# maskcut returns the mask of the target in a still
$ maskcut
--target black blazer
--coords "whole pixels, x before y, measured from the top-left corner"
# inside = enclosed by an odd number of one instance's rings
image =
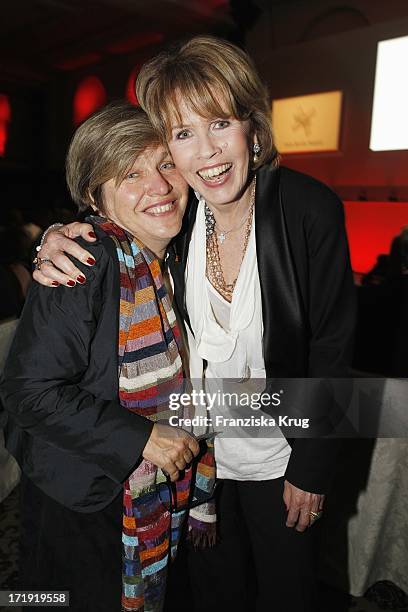
[[[267,380],[282,377],[314,377],[340,378],[349,376],[355,318],[355,296],[341,201],[329,188],[315,179],[283,167],[276,169],[264,167],[257,172],[255,216],[257,255],[262,298],[264,332],[263,347]],[[285,477],[294,485],[311,492],[322,493],[326,491],[339,445],[338,440],[322,438],[290,440],[292,451]],[[170,251],[168,261],[174,281],[177,308],[187,324],[190,325],[185,305],[185,270],[189,244],[197,210],[197,202],[194,198],[190,203],[183,225],[183,229]],[[316,384],[317,407],[329,413],[329,404],[332,400],[324,381]]]
[[[81,242],[94,256],[96,264],[92,269],[75,262],[86,273],[87,283],[67,290],[63,287],[48,288],[33,282],[29,293],[4,371],[0,391],[2,402],[8,414],[6,433],[7,448],[16,458],[25,474],[43,491],[65,506],[80,512],[90,512],[102,509],[121,492],[123,482],[136,466],[153,427],[152,421],[131,412],[120,406],[118,399],[118,366],[117,359],[119,304],[119,266],[113,242],[104,235],[99,234],[100,239],[93,244]]]

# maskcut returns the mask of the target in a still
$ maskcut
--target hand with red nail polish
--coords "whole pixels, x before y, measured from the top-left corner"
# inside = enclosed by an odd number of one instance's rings
[[[86,266],[90,267],[95,265],[96,261],[92,253],[82,247],[74,238],[80,237],[92,244],[98,238],[92,224],[75,222],[49,231],[46,235],[41,247],[41,257],[50,260],[53,265],[43,266],[41,270],[35,270],[33,274],[34,279],[44,285],[51,286],[55,286],[51,281],[55,281],[68,287],[72,287],[76,284],[74,279],[81,284],[86,283],[86,273],[75,265],[77,261],[81,262]]]

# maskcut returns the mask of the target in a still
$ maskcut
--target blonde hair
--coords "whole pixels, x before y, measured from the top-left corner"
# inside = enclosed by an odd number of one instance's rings
[[[196,36],[180,47],[162,52],[144,65],[139,73],[136,84],[136,94],[141,105],[147,113],[154,126],[161,134],[164,139],[169,140],[172,120],[182,123],[177,101],[180,97],[186,105],[201,116],[225,118],[231,116],[241,121],[249,121],[249,137],[256,135],[261,148],[259,156],[253,166],[253,170],[267,163],[278,163],[278,154],[273,141],[268,95],[249,56],[243,51],[227,41],[210,36]]]
[[[105,107],[88,118],[76,131],[71,141],[66,160],[66,180],[72,198],[78,206],[79,210],[83,210],[90,206],[94,205],[103,212],[104,208],[102,193],[102,184],[111,179],[115,179],[116,186],[120,184],[126,174],[132,166],[136,158],[148,148],[157,146],[162,143],[160,136],[154,128],[143,110],[127,102],[115,102]]]

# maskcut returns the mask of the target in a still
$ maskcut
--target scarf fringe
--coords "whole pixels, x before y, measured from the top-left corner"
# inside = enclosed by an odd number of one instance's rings
[[[217,540],[217,536],[216,523],[212,523],[210,524],[206,524],[205,529],[199,529],[194,527],[190,528],[187,536],[187,540],[192,543],[195,548],[206,548],[215,546]]]

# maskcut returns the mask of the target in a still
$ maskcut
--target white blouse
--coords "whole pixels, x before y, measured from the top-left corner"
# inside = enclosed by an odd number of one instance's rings
[[[250,237],[234,290],[231,304],[220,295],[206,278],[206,242],[204,208],[205,202],[200,200],[190,245],[186,269],[186,305],[194,335],[188,333],[190,357],[190,375],[192,379],[200,379],[205,375],[205,392],[210,393],[231,390],[249,393],[263,390],[262,384],[266,377],[262,343],[263,329],[261,293],[256,254],[255,229],[255,214],[253,219]],[[218,477],[239,480],[262,480],[280,477],[285,473],[291,450],[290,446],[278,427],[261,427],[253,428],[228,426],[220,427],[222,431],[215,439],[215,452]],[[229,417],[260,416],[260,412],[230,404],[216,405],[211,409],[211,417],[219,414]],[[207,360],[207,368],[203,372],[203,360]],[[235,380],[231,388],[229,381]]]

